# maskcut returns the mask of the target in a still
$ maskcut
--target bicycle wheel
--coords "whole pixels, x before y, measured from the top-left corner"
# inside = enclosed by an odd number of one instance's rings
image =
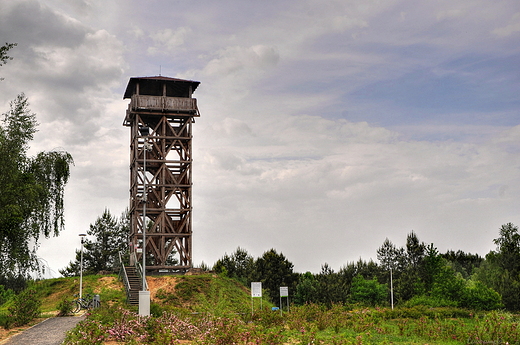
[[[74,305],[72,312],[74,313],[78,313],[81,310],[82,306],[80,302],[81,301],[75,300],[77,301],[73,301]]]

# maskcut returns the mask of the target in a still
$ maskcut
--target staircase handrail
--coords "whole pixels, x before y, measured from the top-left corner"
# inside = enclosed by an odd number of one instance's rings
[[[142,267],[140,263],[137,259],[135,252],[132,253],[135,265],[136,271],[140,279],[142,286],[143,276],[143,272]],[[145,286],[141,288],[145,291],[149,290],[148,289],[148,285],[146,280],[144,280],[144,282]]]
[[[120,265],[120,276],[122,276],[123,284],[124,282],[127,298],[128,301],[130,297],[130,292],[131,288],[127,273],[123,261],[122,257],[121,252],[118,252]]]

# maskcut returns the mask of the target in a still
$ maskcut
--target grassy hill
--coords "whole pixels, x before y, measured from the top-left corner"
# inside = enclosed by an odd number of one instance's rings
[[[148,277],[147,281],[149,286],[152,302],[157,307],[167,310],[177,310],[181,309],[190,312],[210,312],[214,314],[229,312],[243,312],[251,309],[251,300],[249,290],[241,284],[235,280],[210,274],[203,274],[201,275],[167,276]]]
[[[79,294],[79,289],[80,281],[79,277],[73,277],[69,278],[58,278],[38,281],[33,283],[32,287],[34,288],[42,300],[42,313],[53,313],[57,311],[57,307],[60,302],[65,299],[75,299],[74,295]],[[95,276],[83,276],[83,294],[100,294],[102,301],[109,303],[123,303],[125,300],[125,295],[122,284],[116,275],[104,276],[93,275]]]
[[[273,312],[265,299],[261,311],[256,299],[254,313],[251,312],[251,297],[248,289],[235,280],[210,274],[188,276],[151,276],[147,277],[152,299],[151,311],[153,316],[147,319],[136,315],[137,307],[128,307],[125,303],[125,296],[122,284],[116,276],[84,276],[84,293],[100,294],[103,305],[111,308],[99,308],[68,335],[66,344],[86,345],[96,344],[100,345],[131,344],[196,344],[200,345],[227,344],[269,344],[286,345],[315,343],[320,344],[351,345],[356,344],[399,344],[462,345],[470,343],[520,344],[520,316],[504,312],[480,312],[452,307],[434,308],[423,306],[388,308],[369,308],[359,305],[334,305],[330,308],[313,304],[291,307],[290,312]],[[35,282],[32,286],[43,301],[42,310],[49,315],[55,314],[59,302],[77,293],[79,289],[79,278],[59,278]],[[0,331],[0,344],[3,335]]]
[[[210,308],[216,309],[237,310],[250,309],[250,294],[248,289],[235,280],[210,274],[194,275],[148,276],[147,280],[154,308],[169,309],[183,309],[190,312],[195,312]],[[79,294],[80,277],[71,277],[67,278],[56,278],[32,282],[30,286],[42,300],[42,314],[51,315],[57,312],[59,303],[65,299],[74,299],[74,295]],[[116,305],[125,303],[126,297],[123,285],[116,275],[92,275],[83,277],[83,294],[99,294],[103,304]],[[0,306],[0,313],[7,311],[9,303]]]
[[[207,312],[217,315],[250,312],[251,308],[251,300],[249,290],[235,280],[210,274],[201,274],[199,275],[148,276],[147,280],[152,300],[151,310],[153,314],[158,315],[165,311],[174,311],[180,314],[202,313]],[[80,277],[68,277],[35,281],[30,284],[30,288],[34,290],[42,302],[42,317],[26,326],[7,330],[0,328],[0,341],[46,318],[55,316],[58,312],[58,306],[64,299],[72,300],[79,293]],[[83,294],[99,294],[103,305],[122,306],[130,310],[137,311],[137,306],[127,306],[124,287],[117,275],[92,275],[83,277]],[[8,302],[0,306],[0,317],[7,317],[9,307],[12,303]]]

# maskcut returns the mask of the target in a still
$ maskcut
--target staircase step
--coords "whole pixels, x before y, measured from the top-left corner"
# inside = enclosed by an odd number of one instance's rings
[[[124,268],[130,286],[130,290],[126,292],[128,297],[127,303],[133,305],[137,305],[139,301],[139,292],[141,289],[141,279],[136,272],[135,267],[129,266],[125,266]],[[126,290],[126,285],[125,288]]]

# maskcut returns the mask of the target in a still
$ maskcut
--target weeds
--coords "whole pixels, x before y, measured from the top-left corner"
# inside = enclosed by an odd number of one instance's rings
[[[74,304],[72,299],[70,298],[65,298],[61,300],[57,306],[58,312],[57,316],[68,316],[72,314],[73,314]]]
[[[205,345],[233,344],[240,345],[266,344],[270,345],[295,344],[330,345],[377,344],[469,344],[498,343],[520,344],[520,330],[518,321],[512,314],[500,312],[475,312],[453,307],[434,307],[417,304],[392,310],[388,308],[369,308],[339,304],[328,307],[315,304],[292,306],[290,312],[273,311],[267,306],[252,313],[245,297],[236,290],[227,289],[227,281],[214,281],[201,277],[194,280],[196,295],[189,291],[189,279],[185,277],[179,281],[175,291],[181,295],[172,300],[173,293],[165,290],[158,294],[158,301],[152,304],[153,314],[148,317],[140,317],[134,310],[108,305],[92,311],[88,318],[68,334],[65,344],[102,344],[110,341],[128,344],[180,344]]]
[[[27,324],[35,318],[39,317],[40,313],[40,308],[42,303],[40,299],[36,296],[36,291],[32,289],[26,289],[14,297],[13,305],[8,308],[9,314],[8,324],[4,326],[7,328],[14,326],[22,326]]]
[[[339,305],[327,309],[314,305],[298,307],[293,307],[291,312],[281,314],[266,309],[255,313],[250,320],[244,320],[240,315],[216,316],[208,313],[204,314],[180,315],[170,312],[163,312],[161,316],[139,317],[136,313],[120,308],[104,308],[97,310],[68,334],[65,344],[73,345],[98,344],[111,340],[131,344],[177,344],[181,341],[188,341],[193,345],[262,344],[280,345],[285,344],[334,344],[332,345],[418,343],[445,344],[520,343],[520,330],[518,322],[510,313],[493,312],[476,317],[460,318],[424,317],[390,319],[387,314],[391,311],[384,309],[352,309]]]

